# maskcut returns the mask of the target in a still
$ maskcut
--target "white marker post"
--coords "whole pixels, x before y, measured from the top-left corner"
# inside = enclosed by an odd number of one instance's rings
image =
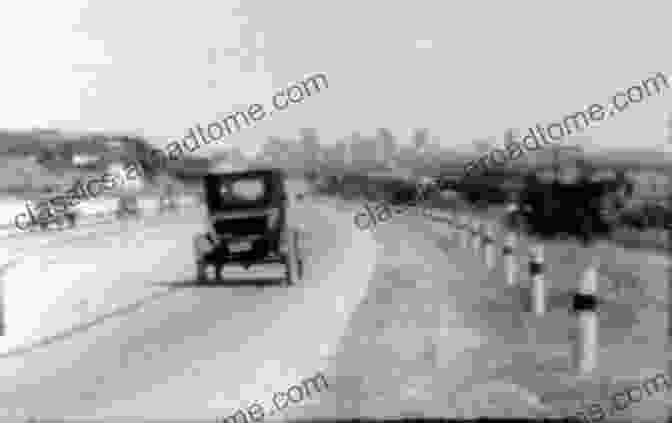
[[[479,247],[480,241],[480,223],[477,218],[473,218],[472,223],[470,228],[471,236],[471,246],[474,253],[478,254]]]
[[[456,221],[457,217],[455,213],[452,212],[454,211],[450,210],[450,209],[446,211],[445,215],[448,221],[449,235],[449,240],[450,238],[451,242],[455,235],[456,231],[457,223]]]
[[[483,243],[485,264],[487,269],[490,270],[494,268],[496,263],[495,248],[495,236],[494,223],[489,223],[485,225],[484,232]]]
[[[533,310],[536,316],[540,316],[544,315],[546,311],[546,292],[544,276],[543,244],[539,244],[531,248],[530,255],[529,271],[531,280],[531,289]]]
[[[597,368],[598,338],[598,326],[599,324],[597,312],[598,298],[597,299],[598,262],[595,258],[584,272],[581,280],[578,293],[575,294],[573,308],[578,315],[579,335],[576,339],[577,344],[575,350],[577,361],[576,366],[580,375],[589,375]]]
[[[513,286],[517,283],[516,278],[518,270],[518,265],[517,258],[514,254],[518,239],[517,231],[517,227],[519,220],[516,213],[519,211],[518,205],[514,202],[509,202],[506,207],[507,215],[506,214],[507,226],[512,224],[513,228],[506,233],[502,252],[507,285]]]
[[[505,239],[504,244],[502,251],[504,265],[504,269],[506,277],[506,282],[508,286],[512,286],[516,284],[517,262],[514,253],[515,248],[517,240],[517,235],[513,232],[507,232]]]
[[[458,220],[459,224],[458,225],[458,229],[460,237],[460,247],[464,249],[468,248],[469,226],[469,217],[465,215],[460,215]]]

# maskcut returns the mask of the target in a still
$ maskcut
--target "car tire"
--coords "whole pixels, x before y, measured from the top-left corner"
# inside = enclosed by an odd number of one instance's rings
[[[297,281],[301,279],[299,272],[301,267],[299,263],[300,259],[298,256],[297,239],[296,232],[293,232],[289,244],[289,251],[285,257],[286,275],[285,282],[286,280],[286,286],[294,285]]]
[[[208,264],[201,261],[196,261],[196,284],[199,285],[205,285],[209,283],[210,281],[206,272],[207,265]]]
[[[214,269],[215,274],[214,275],[214,283],[220,285],[225,283],[225,280],[222,276],[222,270],[224,265],[223,261],[215,264]]]
[[[301,281],[304,277],[304,261],[301,259],[299,259],[298,262],[298,276]]]
[[[288,254],[283,261],[285,266],[285,274],[284,281],[281,283],[285,286],[289,286],[293,284],[292,277],[292,271],[290,263],[291,260]]]
[[[300,280],[303,280],[304,276],[304,262],[303,255],[299,246],[299,232],[295,230],[294,235],[294,239],[295,245],[294,249],[296,253],[297,261],[297,275]]]
[[[192,242],[193,252],[195,260],[196,272],[196,276],[195,280],[197,285],[203,284],[207,278],[206,271],[205,273],[206,268],[205,264],[201,258],[200,252],[197,244],[199,235],[198,234],[193,236]]]

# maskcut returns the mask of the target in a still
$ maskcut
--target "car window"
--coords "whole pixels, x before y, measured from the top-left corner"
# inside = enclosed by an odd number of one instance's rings
[[[220,192],[224,197],[234,197],[232,198],[248,201],[254,201],[263,198],[265,194],[265,185],[263,179],[242,179],[233,182],[230,186],[223,185]]]

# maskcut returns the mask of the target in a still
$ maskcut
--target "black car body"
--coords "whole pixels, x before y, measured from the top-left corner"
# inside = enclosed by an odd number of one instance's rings
[[[213,265],[218,278],[222,266],[231,263],[240,264],[247,269],[253,264],[276,263],[284,263],[287,269],[286,279],[289,285],[302,276],[302,261],[299,257],[298,244],[298,232],[288,229],[287,218],[288,199],[285,172],[277,169],[264,169],[222,173],[209,173],[204,178],[204,187],[208,230],[206,234],[197,235],[194,241],[198,279],[202,280],[206,279],[205,268]]]

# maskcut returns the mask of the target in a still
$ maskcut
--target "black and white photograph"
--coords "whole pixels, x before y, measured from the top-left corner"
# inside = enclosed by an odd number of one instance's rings
[[[0,4],[0,250],[0,423],[83,422],[189,422],[193,423],[467,421],[672,422],[672,3],[661,1],[379,1],[179,1],[28,0]]]

